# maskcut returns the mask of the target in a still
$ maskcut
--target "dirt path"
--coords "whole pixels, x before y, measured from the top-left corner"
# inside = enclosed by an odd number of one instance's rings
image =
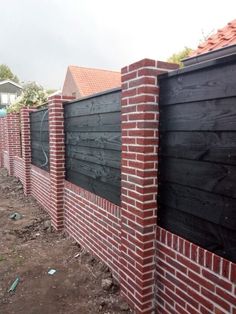
[[[81,249],[77,244],[63,234],[57,234],[51,230],[49,217],[31,197],[23,197],[22,188],[18,180],[8,177],[5,170],[0,170],[0,314],[54,314],[121,313],[131,313],[126,304],[120,299],[118,287],[113,280],[108,268],[89,254]],[[9,293],[8,289],[19,275],[20,281],[14,293]],[[13,220],[8,217],[17,211],[23,217],[19,220]],[[50,268],[56,269],[56,273],[52,276],[47,273]]]

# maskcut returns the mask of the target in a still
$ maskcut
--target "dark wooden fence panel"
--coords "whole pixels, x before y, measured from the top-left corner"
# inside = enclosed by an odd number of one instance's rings
[[[236,56],[223,59],[186,69],[167,75],[163,75],[160,79],[160,135],[159,200],[159,222],[161,226],[187,239],[235,262],[236,258]]]
[[[48,113],[48,109],[45,109],[41,110],[30,113],[31,140],[31,146],[32,164],[38,167],[47,171],[49,171],[49,130]]]
[[[120,204],[120,191],[121,175],[120,171],[121,157],[121,137],[120,90],[116,90],[105,93],[70,103],[65,105],[65,133],[66,155],[66,179],[71,182],[108,200],[116,204]]]

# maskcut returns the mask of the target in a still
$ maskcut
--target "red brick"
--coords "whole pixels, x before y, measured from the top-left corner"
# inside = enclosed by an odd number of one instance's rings
[[[235,295],[233,296],[228,293],[222,289],[218,287],[216,287],[216,294],[226,301],[230,303],[231,304],[235,304],[236,306],[236,297]]]
[[[220,306],[224,309],[229,312],[230,310],[230,305],[227,303],[221,298],[212,293],[204,288],[202,288],[202,293],[205,297],[213,302],[214,302]]]
[[[236,283],[236,264],[235,263],[231,263],[231,273],[230,278],[231,282]]]
[[[192,262],[190,262],[192,261],[186,258],[181,255],[177,255],[177,261],[180,261],[178,262],[186,266],[187,268],[192,270],[197,273],[200,273],[200,267]]]
[[[129,80],[131,80],[137,77],[137,71],[133,71],[133,72],[128,73],[121,76],[121,82],[123,83]]]
[[[202,286],[209,290],[214,291],[215,287],[215,285],[210,282],[210,281],[203,278],[202,275],[198,275],[198,274],[191,272],[193,271],[188,271],[188,274],[189,278]]]
[[[228,282],[221,278],[215,274],[212,273],[207,270],[203,269],[202,271],[202,275],[209,280],[214,283],[220,286],[229,291],[231,291],[232,287],[232,285]]]
[[[156,64],[155,60],[153,60],[145,58],[146,59],[143,59],[130,65],[129,65],[128,69],[130,70],[128,71],[133,71],[138,69],[141,68],[146,67],[150,67],[150,66],[154,67]]]
[[[138,78],[129,82],[129,86],[130,88],[137,87],[141,85],[147,84],[154,85],[156,84],[156,78],[152,77],[140,77],[142,78]]]

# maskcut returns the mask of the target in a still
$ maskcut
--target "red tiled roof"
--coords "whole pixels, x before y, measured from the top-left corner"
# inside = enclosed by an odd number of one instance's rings
[[[217,31],[217,33],[211,36],[203,43],[198,46],[197,50],[193,51],[190,55],[189,57],[193,57],[201,54],[209,52],[213,50],[222,48],[227,46],[234,45],[236,44],[236,19],[235,19],[229,23],[223,28]]]
[[[75,83],[78,88],[81,97],[84,97],[90,95],[110,89],[120,87],[121,85],[121,76],[120,72],[99,69],[79,67],[75,66],[69,66],[69,70],[71,73]]]

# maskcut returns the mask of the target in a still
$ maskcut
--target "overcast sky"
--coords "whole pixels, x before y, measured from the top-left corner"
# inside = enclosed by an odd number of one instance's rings
[[[236,17],[236,0],[197,0],[193,1],[189,0],[88,0],[0,0],[1,5],[0,50],[0,63],[7,64],[22,81],[36,81],[47,88],[61,88],[63,83],[67,67],[70,64],[87,67],[93,67],[116,70],[128,64],[146,57],[165,61],[172,53],[177,52],[186,46],[196,48],[203,36],[224,26]]]

